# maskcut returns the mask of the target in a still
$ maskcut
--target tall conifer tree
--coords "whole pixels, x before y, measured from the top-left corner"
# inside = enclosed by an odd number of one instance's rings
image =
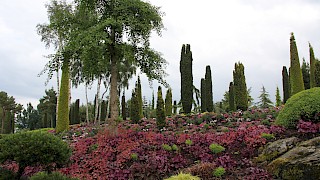
[[[211,69],[209,65],[207,66],[206,67],[205,82],[206,86],[205,84],[206,94],[206,99],[207,97],[206,104],[207,108],[205,109],[209,112],[212,112],[213,110],[213,99],[212,86],[212,82]]]
[[[234,92],[234,87],[233,82],[230,82],[229,86],[229,90],[228,97],[229,95],[228,99],[229,105],[229,110],[233,112],[234,111],[236,111],[235,101]]]
[[[290,81],[291,91],[291,95],[293,95],[299,92],[305,90],[304,85],[302,73],[300,66],[299,57],[297,48],[295,38],[293,33],[291,33],[290,42]]]
[[[318,60],[316,60],[315,65],[315,87],[320,87],[320,61]]]
[[[235,68],[233,72],[234,86],[234,91],[235,99],[236,109],[245,110],[249,109],[248,108],[248,94],[245,77],[244,72],[244,67],[242,63],[238,62],[239,63],[235,63]]]
[[[141,83],[140,76],[138,76],[138,78],[136,90],[136,94],[138,102],[139,115],[140,119],[143,118],[143,105],[142,96],[142,92]]]
[[[126,120],[126,104],[125,97],[125,93],[123,93],[121,101],[122,109],[122,116],[123,120]]]
[[[315,66],[316,60],[314,54],[313,48],[309,42],[309,46],[310,62],[310,88],[316,87],[315,80]]]
[[[272,106],[272,102],[269,97],[269,94],[266,90],[264,86],[262,86],[262,90],[260,91],[261,93],[259,97],[260,101],[258,103],[260,108],[268,108]]]
[[[165,112],[166,116],[171,116],[172,114],[172,92],[171,88],[169,88],[166,93],[165,104]]]
[[[206,102],[207,98],[206,94],[207,96],[205,89],[206,91],[206,85],[205,81],[206,82],[204,78],[202,78],[201,81],[201,89],[200,87],[201,93],[200,91],[201,95],[201,112],[205,112],[207,109],[207,107]]]
[[[283,103],[285,104],[288,99],[289,99],[290,95],[290,90],[289,77],[288,72],[286,66],[283,66],[282,74],[283,90]]]
[[[280,92],[278,87],[277,85],[276,92],[276,105],[275,103],[276,107],[277,107],[281,105],[281,101]]]
[[[161,128],[165,127],[166,123],[165,118],[164,101],[162,95],[162,90],[160,86],[159,85],[158,90],[157,102],[156,115],[156,121],[158,129],[163,129]]]
[[[182,106],[184,113],[190,113],[192,108],[193,96],[193,84],[192,65],[193,58],[192,57],[192,53],[190,49],[190,45],[188,44],[182,46],[181,55],[180,65],[181,83],[181,100]]]
[[[131,111],[130,113],[131,117],[131,122],[135,124],[139,122],[140,118],[139,112],[139,108],[137,108],[139,103],[138,100],[137,96],[135,91],[133,89],[132,93],[131,104],[131,109],[130,107]]]

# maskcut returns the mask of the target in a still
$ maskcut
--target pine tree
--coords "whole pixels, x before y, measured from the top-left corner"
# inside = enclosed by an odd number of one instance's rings
[[[138,102],[139,114],[140,119],[144,118],[143,117],[143,107],[142,94],[141,83],[140,76],[138,76],[138,79],[136,89],[136,93]]]
[[[158,88],[157,106],[156,111],[156,115],[157,125],[158,129],[162,129],[166,124],[165,117],[164,102],[162,96],[162,91],[160,85]]]
[[[131,123],[135,124],[139,123],[140,118],[138,105],[139,103],[139,101],[136,94],[134,90],[132,91],[131,106],[131,114],[130,112],[131,118]]]
[[[283,102],[285,105],[286,101],[290,98],[290,92],[289,77],[288,72],[286,66],[283,66],[282,74],[283,90]]]
[[[167,91],[165,101],[165,112],[166,116],[171,116],[172,114],[172,91],[170,87]]]
[[[126,120],[126,106],[125,95],[123,92],[121,104],[122,106],[122,116],[123,120]]]
[[[204,78],[202,78],[201,81],[201,88],[200,86],[201,90],[201,112],[205,112],[207,109],[207,107],[206,102],[207,98],[206,94],[207,96],[205,89],[206,91],[206,85],[205,81],[206,82]]]
[[[301,68],[302,73],[303,77],[304,85],[305,89],[310,89],[310,67],[308,63],[307,64],[305,60],[303,57],[303,62]]]
[[[260,108],[268,108],[272,106],[272,102],[269,97],[269,95],[264,86],[262,86],[262,90],[260,95],[259,97],[260,101],[258,103]]]
[[[229,95],[228,99],[229,105],[229,110],[233,112],[234,111],[236,111],[235,99],[234,94],[234,87],[233,82],[230,82],[229,86],[229,90],[228,97]]]
[[[193,84],[192,65],[193,58],[192,57],[192,53],[190,49],[190,45],[188,44],[182,46],[181,55],[180,65],[181,83],[181,100],[182,106],[184,113],[190,113],[192,108],[193,96]]]
[[[213,110],[213,99],[212,86],[212,82],[211,69],[209,65],[207,66],[206,67],[205,81],[205,85],[206,99],[207,97],[206,104],[206,109],[208,112],[212,112]]]
[[[294,35],[295,34],[291,33],[290,42],[290,81],[291,91],[291,95],[293,95],[299,92],[304,90],[304,86],[302,73],[299,60],[298,52],[295,40]]]
[[[56,125],[56,132],[59,133],[61,132],[69,129],[69,85],[69,66],[67,62],[66,61],[63,65],[62,70],[61,84],[59,96],[58,107],[58,117]]]
[[[235,68],[233,72],[234,86],[234,93],[236,109],[239,109],[244,111],[248,109],[248,94],[245,77],[244,72],[244,67],[242,63],[238,62],[239,63],[235,63]]]
[[[276,92],[276,105],[275,103],[276,107],[277,107],[281,105],[282,104],[281,101],[280,92],[278,87],[277,85]]]
[[[316,60],[314,54],[313,48],[309,42],[309,46],[310,62],[310,88],[316,87],[315,78],[315,68]]]

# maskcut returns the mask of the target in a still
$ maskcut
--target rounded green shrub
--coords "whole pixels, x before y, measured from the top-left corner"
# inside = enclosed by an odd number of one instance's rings
[[[171,177],[164,180],[200,180],[200,178],[196,176],[192,176],[191,174],[186,174],[181,172],[177,175],[171,176]]]
[[[0,168],[0,180],[4,180],[15,179],[16,177],[15,173],[9,170],[5,169],[1,167]]]
[[[266,139],[267,140],[271,140],[275,138],[273,134],[263,133],[262,132],[261,137]]]
[[[288,128],[295,128],[297,123],[300,119],[305,120],[309,120],[315,122],[320,122],[318,115],[319,115],[320,111],[320,88],[316,87],[311,89],[302,91],[294,95],[288,99],[284,107],[279,113],[279,114],[276,119],[275,124],[284,126]]]
[[[60,166],[68,162],[71,155],[71,150],[68,145],[68,144],[52,134],[45,132],[38,131],[36,132],[26,132],[8,135],[3,137],[0,141],[0,164],[8,160],[16,161],[19,165],[18,177],[20,177],[27,166],[40,165],[50,172],[52,163],[56,163],[56,166]]]
[[[65,175],[62,174],[58,172],[54,172],[49,174],[45,172],[40,172],[36,174],[31,177],[30,176],[30,180],[77,180],[77,178],[70,178]]]
[[[192,140],[188,139],[185,141],[185,144],[190,146],[191,145],[193,144]]]
[[[213,172],[213,174],[215,177],[219,177],[220,178],[226,173],[225,168],[221,167],[216,168]]]
[[[225,151],[225,148],[222,146],[218,144],[213,143],[213,145],[212,143],[209,147],[211,151],[215,154],[217,154],[221,152]]]
[[[162,144],[162,148],[167,151],[172,151],[172,147],[170,145],[166,144]]]

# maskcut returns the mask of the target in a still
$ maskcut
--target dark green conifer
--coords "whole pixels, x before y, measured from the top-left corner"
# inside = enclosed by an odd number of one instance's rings
[[[230,82],[229,86],[229,90],[228,97],[229,95],[228,99],[229,105],[229,109],[231,112],[236,111],[235,99],[234,94],[234,87],[233,82]]]
[[[303,77],[303,80],[305,89],[310,89],[310,68],[308,62],[307,64],[305,60],[303,57],[303,62],[301,68],[302,73]]]
[[[102,100],[101,105],[101,110],[100,121],[102,122],[106,120],[107,112],[107,101],[106,100]]]
[[[309,42],[309,46],[310,62],[310,88],[316,87],[315,78],[315,68],[316,60],[314,54],[313,48]]]
[[[172,91],[170,87],[167,91],[165,101],[165,110],[166,116],[171,116],[172,114]]]
[[[315,87],[320,87],[320,62],[318,59],[315,64]]]
[[[80,124],[80,110],[79,112],[80,104],[80,99],[76,99],[74,107],[74,116],[75,124]]]
[[[290,73],[289,71],[290,75],[291,96],[305,89],[304,86],[303,78],[299,60],[298,52],[295,40],[294,35],[295,34],[291,33],[290,42]]]
[[[173,107],[173,114],[176,115],[177,113],[177,101],[175,99]]]
[[[140,76],[138,76],[138,80],[136,86],[136,94],[138,102],[139,114],[140,119],[142,119],[144,115],[143,114],[143,107],[142,92],[141,83]]]
[[[235,68],[233,72],[234,86],[234,93],[236,109],[239,109],[244,111],[248,109],[248,94],[245,77],[244,72],[244,67],[242,63],[238,62],[239,63],[235,63]]]
[[[207,100],[206,101],[206,109],[208,112],[212,112],[213,110],[213,99],[212,86],[212,82],[211,69],[209,65],[207,66],[206,67],[205,82],[206,96]]]
[[[290,95],[290,90],[289,77],[288,72],[286,66],[283,66],[282,74],[283,90],[283,103],[285,104],[288,99],[289,99]]]
[[[158,87],[157,100],[156,117],[157,125],[158,129],[163,129],[161,128],[165,127],[166,123],[165,119],[166,119],[165,115],[164,102],[162,95],[162,90],[160,86]]]
[[[200,87],[201,91],[201,112],[205,112],[207,110],[206,99],[207,99],[206,94],[206,85],[205,81],[206,82],[204,78],[202,78],[201,81],[201,89]]]
[[[131,118],[131,123],[135,124],[139,123],[140,118],[138,104],[139,104],[137,96],[134,90],[132,91],[131,106],[131,114],[130,112]]]
[[[276,105],[275,103],[276,107],[277,107],[281,105],[282,104],[281,101],[280,92],[278,87],[277,85],[276,92]]]
[[[181,83],[181,100],[182,106],[184,113],[190,113],[192,108],[193,98],[193,84],[192,65],[193,58],[192,57],[192,53],[190,49],[190,45],[188,44],[182,46],[181,55],[180,65]]]
[[[259,97],[260,101],[258,103],[259,107],[262,108],[268,108],[272,106],[272,102],[269,97],[269,93],[266,90],[264,86],[262,86],[262,88],[261,93]]]
[[[126,106],[125,95],[123,92],[122,98],[122,102],[121,100],[122,109],[121,107],[122,111],[122,116],[123,120],[126,120]]]

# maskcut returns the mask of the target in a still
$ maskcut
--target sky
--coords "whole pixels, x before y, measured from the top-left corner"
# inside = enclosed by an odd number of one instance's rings
[[[282,67],[290,64],[290,52],[289,45],[290,33],[294,32],[301,64],[303,56],[309,63],[309,48],[308,43],[310,42],[314,49],[316,58],[320,56],[320,1],[316,0],[227,0],[148,0],[151,4],[161,7],[161,11],[164,12],[163,21],[165,27],[160,38],[154,32],[151,38],[151,47],[161,53],[168,63],[166,71],[169,75],[165,78],[172,88],[173,100],[180,101],[180,74],[179,70],[180,56],[182,44],[190,44],[193,55],[193,75],[194,85],[200,89],[200,81],[205,75],[205,66],[210,65],[212,73],[214,102],[220,101],[232,80],[232,73],[235,63],[240,61],[244,64],[247,87],[252,89],[251,95],[255,102],[259,101],[258,97],[263,85],[269,93],[271,100],[275,102],[275,92],[278,85],[282,98]],[[29,101],[35,106],[39,103],[39,99],[45,95],[45,89],[53,88],[57,90],[55,75],[45,87],[46,75],[38,77],[48,60],[44,56],[54,52],[53,48],[47,49],[37,33],[36,24],[48,23],[46,4],[50,0],[0,0],[0,91],[4,91],[15,98],[17,102],[25,106]],[[143,96],[150,100],[154,89],[156,94],[158,83],[153,81],[153,89],[149,85],[147,78],[141,74]],[[82,104],[85,99],[85,90],[84,85],[72,90],[72,102],[79,98]],[[129,88],[126,92],[126,99],[131,98],[131,91],[137,78],[133,77]],[[93,101],[96,88],[96,81],[89,91],[89,100]]]

